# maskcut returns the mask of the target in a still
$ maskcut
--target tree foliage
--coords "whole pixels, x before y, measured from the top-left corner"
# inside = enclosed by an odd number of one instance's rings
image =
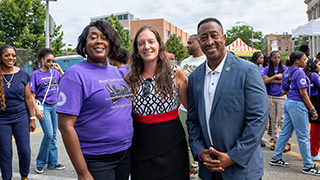
[[[121,45],[123,47],[129,50],[133,49],[132,48],[132,40],[130,35],[129,30],[124,29],[123,25],[120,22],[116,16],[112,14],[108,19],[108,23],[111,24],[113,28],[117,31],[121,40],[122,40]]]
[[[183,60],[189,56],[187,49],[180,41],[178,37],[176,35],[172,34],[169,38],[166,43],[166,48],[168,52],[174,54],[175,56],[175,60],[179,61]]]
[[[227,30],[226,35],[227,35],[226,42],[226,46],[230,44],[238,38],[239,38],[244,41],[247,45],[251,47],[252,30],[250,26],[244,25],[240,26],[234,26],[230,28],[232,29]],[[263,41],[262,31],[253,31],[253,39],[258,39],[262,42],[255,42],[254,44],[254,48],[255,48],[262,51],[264,46]]]
[[[24,62],[35,61],[36,54],[39,49],[45,46],[45,32],[44,25],[46,13],[45,5],[41,3],[41,0],[1,0],[0,3],[0,44],[9,44],[19,49],[27,49],[32,52],[29,57],[27,56],[23,57]],[[50,43],[57,56],[61,54],[61,48],[65,45],[62,41],[63,36],[63,32],[60,32],[61,26],[55,26],[53,35],[51,35],[50,39]]]

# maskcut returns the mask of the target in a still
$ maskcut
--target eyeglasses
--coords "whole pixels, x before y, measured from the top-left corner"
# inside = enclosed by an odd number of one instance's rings
[[[57,61],[50,59],[46,59],[47,64],[48,63],[52,63],[50,62],[54,63]]]
[[[150,78],[148,78],[144,80],[143,89],[143,94],[144,96],[148,96],[150,93],[151,89],[151,85],[152,79]]]

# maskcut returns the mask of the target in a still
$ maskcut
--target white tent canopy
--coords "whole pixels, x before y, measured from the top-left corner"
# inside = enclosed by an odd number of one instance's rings
[[[320,36],[320,18],[312,20],[311,20],[307,23],[303,25],[299,26],[296,29],[292,30],[292,37],[294,38],[300,36]]]

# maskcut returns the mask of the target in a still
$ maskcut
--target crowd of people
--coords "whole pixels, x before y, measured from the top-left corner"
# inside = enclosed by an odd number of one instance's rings
[[[274,153],[269,165],[289,168],[290,164],[282,159],[282,153],[292,150],[289,140],[295,129],[304,167],[302,173],[320,176],[320,172],[312,161],[320,161],[320,121],[318,115],[320,108],[320,75],[320,58],[309,58],[308,49],[303,45],[299,51],[294,51],[284,65],[279,51],[272,51],[269,57],[259,52],[254,53],[250,61],[246,61],[226,50],[225,45],[226,36],[220,21],[215,18],[207,18],[199,22],[196,34],[190,36],[187,43],[187,49],[190,57],[182,61],[180,66],[171,63],[167,54],[164,42],[159,33],[154,27],[148,25],[140,28],[135,35],[131,52],[120,46],[121,41],[115,29],[105,21],[92,22],[84,28],[78,39],[77,52],[87,60],[74,65],[64,72],[54,59],[55,55],[51,48],[41,48],[38,52],[38,62],[42,64],[41,68],[35,69],[31,76],[17,66],[15,49],[9,45],[0,45],[0,164],[2,179],[8,180],[12,179],[12,136],[16,139],[21,179],[26,180],[29,174],[31,157],[30,140],[30,132],[36,130],[35,120],[38,119],[44,134],[36,161],[35,171],[42,174],[45,169],[62,170],[66,167],[58,162],[57,129],[61,132],[63,143],[79,179],[88,180],[128,180],[129,176],[134,180],[154,180],[158,179],[173,180],[187,180],[196,174],[203,180],[228,180],[239,179],[244,180],[263,179],[263,156],[261,147],[265,146],[262,138],[268,125],[274,143],[270,148]]]

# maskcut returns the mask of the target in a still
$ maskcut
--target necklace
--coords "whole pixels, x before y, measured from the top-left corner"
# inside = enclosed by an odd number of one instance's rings
[[[13,80],[14,75],[13,73],[9,81],[7,81],[7,80],[3,74],[2,75],[7,84],[7,87],[10,88],[11,84],[12,79]]]

